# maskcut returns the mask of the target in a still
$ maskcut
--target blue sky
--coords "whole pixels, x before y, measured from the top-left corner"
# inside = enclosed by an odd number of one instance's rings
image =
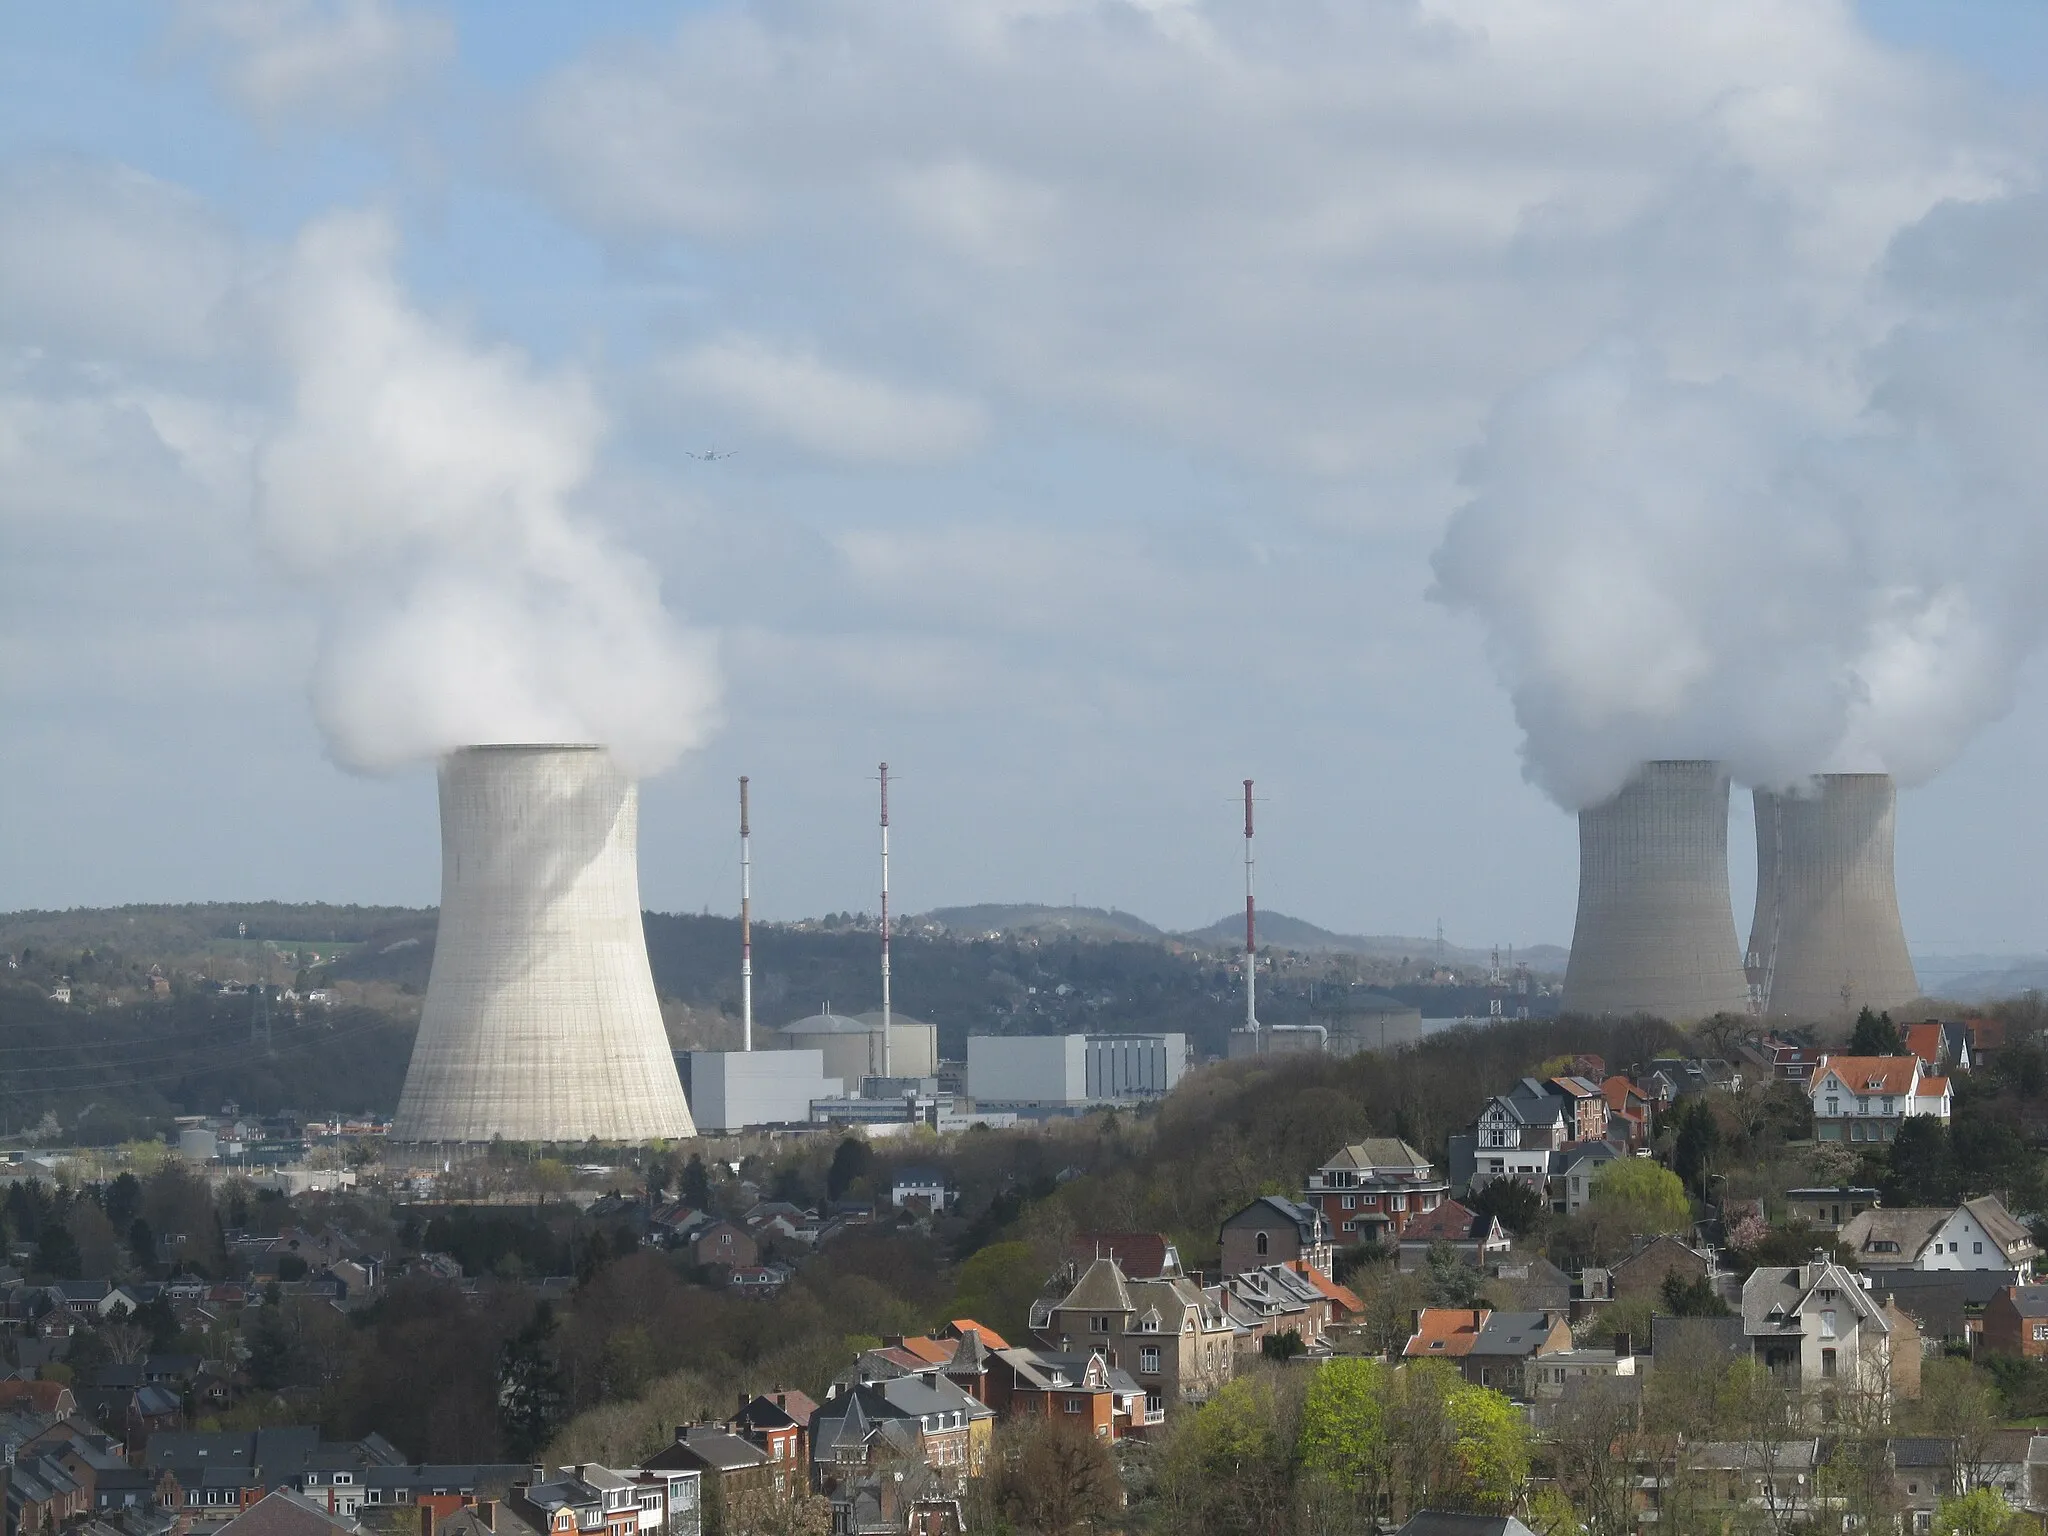
[[[1220,6],[1196,4],[412,6],[381,0],[14,7],[0,23],[0,907],[222,898],[432,901],[439,867],[429,756],[444,720],[575,721],[663,763],[646,784],[642,877],[650,906],[734,906],[733,780],[754,778],[757,906],[773,917],[874,904],[873,765],[895,764],[897,904],[1077,899],[1193,926],[1237,903],[1236,783],[1261,783],[1263,901],[1333,927],[1520,944],[1569,938],[1577,865],[1570,805],[1635,756],[1711,751],[1774,773],[1888,765],[1901,772],[1900,890],[1915,948],[2047,949],[2034,784],[2048,735],[2048,680],[2011,591],[2036,570],[2032,461],[2006,438],[1936,443],[1994,469],[1894,506],[1863,472],[1828,510],[1708,484],[1736,460],[1777,490],[1866,452],[1870,409],[1934,378],[2025,379],[2032,352],[1982,352],[1954,294],[1901,283],[1897,251],[1950,239],[1955,209],[2023,210],[2040,177],[2048,19],[2028,5],[1736,3],[1697,15],[1621,3]],[[1621,388],[1615,431],[1668,449],[1561,461],[1557,432],[1518,436],[1530,408]],[[486,685],[428,621],[450,584],[477,591],[513,678]],[[460,452],[394,469],[392,397],[450,409]],[[362,302],[398,340],[360,356],[327,323]],[[1812,563],[1704,559],[1784,529]],[[1479,568],[1432,562],[1458,528],[1486,529]],[[1741,896],[1747,823],[1738,794],[1731,843]]]

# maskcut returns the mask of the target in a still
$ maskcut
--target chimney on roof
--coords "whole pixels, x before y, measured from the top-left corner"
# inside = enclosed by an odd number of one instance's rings
[[[434,1536],[435,1520],[435,1513],[431,1502],[423,1501],[418,1505],[419,1527],[419,1536]]]
[[[1614,1352],[1618,1359],[1630,1358],[1632,1351],[1632,1339],[1630,1334],[1624,1332],[1615,1334],[1613,1338]]]
[[[494,1498],[480,1498],[475,1501],[474,1509],[478,1519],[488,1529],[495,1532],[498,1501]]]

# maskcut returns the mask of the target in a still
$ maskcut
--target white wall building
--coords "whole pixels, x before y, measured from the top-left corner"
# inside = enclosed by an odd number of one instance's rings
[[[967,1092],[978,1104],[1060,1108],[1165,1096],[1177,1084],[1185,1068],[1187,1049],[1184,1034],[969,1036]]]
[[[810,1121],[813,1100],[838,1097],[845,1089],[841,1079],[825,1076],[823,1052],[815,1048],[746,1052],[689,1052],[689,1095],[692,1114],[700,1131],[719,1132],[773,1124],[801,1124]]]

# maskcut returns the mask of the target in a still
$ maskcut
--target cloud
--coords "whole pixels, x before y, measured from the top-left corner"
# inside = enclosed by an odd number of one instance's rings
[[[688,399],[729,413],[745,426],[827,458],[857,463],[922,464],[960,457],[981,442],[987,423],[977,405],[934,391],[901,388],[830,363],[811,351],[779,347],[758,337],[726,336],[669,357],[658,368],[663,381]]]
[[[717,681],[708,640],[678,628],[663,608],[655,572],[574,511],[570,501],[589,473],[604,422],[584,379],[539,374],[519,352],[472,344],[409,307],[391,272],[395,233],[375,215],[340,214],[318,221],[302,234],[269,308],[293,383],[293,408],[258,456],[258,512],[267,541],[288,568],[319,591],[328,615],[313,684],[314,710],[339,760],[378,771],[478,742],[603,741],[639,772],[655,771],[704,738],[716,717]]]
[[[454,51],[454,26],[445,16],[380,0],[180,0],[177,31],[212,54],[217,84],[246,111],[265,122],[297,116],[343,121],[371,115],[433,75]]]
[[[1889,771],[1910,784],[1930,779],[2012,704],[2020,670],[2048,627],[2033,596],[2048,579],[2048,457],[2026,403],[2048,393],[2048,289],[2027,252],[2048,228],[2048,202],[2026,195],[1938,208],[1898,238],[1879,285],[1895,325],[1859,359],[1862,406],[1845,420],[1797,406],[1753,383],[1678,379],[1664,359],[1628,344],[1605,344],[1504,399],[1467,471],[1471,498],[1452,520],[1436,559],[1439,596],[1480,619],[1524,730],[1529,773],[1568,807],[1604,799],[1644,758],[1725,758],[1744,781],[1778,786],[1820,771]]]
[[[190,193],[129,167],[75,155],[21,157],[0,164],[0,337],[74,356],[148,361],[185,360],[204,355],[219,344],[218,322],[243,258],[238,243],[212,212]]]
[[[1635,335],[1683,375],[1770,374],[1814,399],[1841,393],[1843,358],[1881,328],[1867,279],[1894,234],[1944,198],[1987,196],[2024,171],[2020,139],[1993,104],[1869,41],[1849,7],[1748,0],[1674,10],[1613,0],[1540,0],[1510,9],[1464,0],[1298,0],[1267,7],[1076,0],[934,8],[904,0],[794,0],[690,12],[665,45],[603,49],[562,70],[539,91],[527,133],[536,174],[559,208],[608,239],[679,244],[745,330],[772,331],[797,304],[826,354],[873,355],[861,338],[887,334],[906,360],[896,376],[957,379],[991,410],[1046,411],[1094,430],[1111,424],[1260,468],[1432,488],[1447,510],[1453,463],[1503,393],[1616,330]]]

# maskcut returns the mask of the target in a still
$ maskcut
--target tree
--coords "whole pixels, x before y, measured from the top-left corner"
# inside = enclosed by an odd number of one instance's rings
[[[128,1245],[130,1256],[135,1265],[147,1275],[154,1272],[156,1261],[156,1247],[154,1235],[147,1221],[137,1215],[128,1227]]]
[[[1937,1536],[2001,1536],[2015,1526],[2022,1530],[2030,1528],[2031,1522],[2015,1520],[2014,1513],[1996,1487],[1986,1485],[1961,1496],[1941,1500],[1934,1517],[1933,1529]]]
[[[1476,1304],[1482,1283],[1480,1272],[1464,1260],[1453,1246],[1443,1241],[1434,1241],[1428,1248],[1425,1259],[1425,1284],[1429,1305],[1436,1307],[1467,1308]]]
[[[1086,1426],[1061,1419],[1035,1417],[1014,1421],[997,1447],[996,1496],[999,1509],[1040,1536],[1067,1536],[1074,1531],[1093,1530],[1114,1519],[1124,1502],[1116,1465],[1106,1443],[1089,1432]]]
[[[78,1244],[64,1225],[52,1221],[42,1227],[37,1236],[35,1267],[39,1273],[57,1279],[74,1279],[80,1276],[80,1256]]]
[[[1684,1185],[1704,1197],[1708,1175],[1712,1170],[1720,1142],[1720,1130],[1705,1096],[1696,1094],[1681,1100],[1673,1117],[1675,1136],[1673,1152],[1673,1168]]]
[[[529,1322],[500,1348],[497,1375],[498,1419],[509,1453],[521,1460],[531,1460],[549,1441],[561,1423],[567,1395],[551,1348],[556,1322],[552,1307],[544,1301],[538,1303]]]
[[[1903,1118],[1886,1154],[1889,1173],[1884,1191],[1885,1201],[1902,1205],[1934,1205],[1951,1203],[1956,1197],[1956,1177],[1947,1128],[1933,1115],[1916,1115]]]
[[[1453,1449],[1463,1496],[1476,1507],[1504,1512],[1513,1508],[1530,1473],[1526,1422],[1505,1395],[1482,1387],[1466,1386],[1450,1395],[1447,1403],[1453,1434]]]
[[[1634,1233],[1680,1233],[1690,1225],[1691,1213],[1684,1186],[1679,1177],[1648,1158],[1628,1158],[1611,1161],[1598,1172],[1592,1183],[1591,1203],[1597,1214],[1624,1220]]]
[[[710,1201],[710,1192],[707,1171],[700,1155],[693,1153],[686,1164],[680,1179],[679,1198],[692,1209],[701,1210],[708,1208]]]
[[[1520,1179],[1510,1178],[1493,1178],[1477,1192],[1467,1196],[1464,1203],[1475,1212],[1495,1217],[1516,1237],[1526,1236],[1543,1224],[1550,1212],[1542,1193]]]
[[[1902,1032],[1893,1022],[1888,1012],[1880,1014],[1866,1006],[1860,1011],[1851,1034],[1846,1054],[1853,1056],[1870,1057],[1897,1056],[1905,1051],[1905,1042]]]
[[[1304,1396],[1295,1454],[1304,1472],[1347,1505],[1354,1523],[1364,1528],[1383,1509],[1389,1470],[1386,1368],[1376,1360],[1342,1357],[1328,1361],[1316,1371]]]
[[[1586,1528],[1570,1498],[1556,1486],[1540,1488],[1530,1497],[1525,1523],[1540,1536],[1579,1536]]]
[[[1282,1363],[1306,1353],[1308,1348],[1297,1330],[1289,1329],[1261,1338],[1261,1355],[1266,1359]]]
[[[832,1521],[831,1501],[810,1491],[800,1475],[785,1476],[780,1485],[772,1483],[734,1492],[723,1501],[722,1536],[830,1536]]]
[[[1030,1307],[1044,1288],[1045,1268],[1029,1243],[1014,1241],[991,1245],[970,1256],[957,1270],[952,1316],[980,1321],[1006,1338],[1020,1338],[1026,1334]]]
[[[1667,1275],[1659,1289],[1669,1315],[1680,1317],[1725,1317],[1730,1315],[1730,1309],[1716,1291],[1709,1277],[1702,1275],[1689,1280],[1674,1272]]]
[[[837,1145],[827,1174],[827,1198],[834,1201],[841,1200],[855,1181],[871,1174],[874,1162],[872,1149],[864,1138],[848,1135]]]

